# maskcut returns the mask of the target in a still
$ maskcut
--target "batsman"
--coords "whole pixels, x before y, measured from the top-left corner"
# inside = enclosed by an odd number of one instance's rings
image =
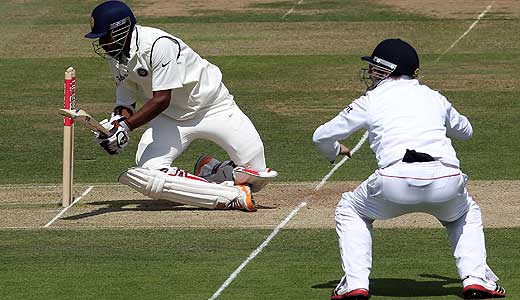
[[[130,8],[121,1],[106,1],[93,9],[90,20],[91,31],[84,36],[94,40],[92,44],[96,53],[107,60],[116,86],[115,105],[111,118],[100,123],[111,132],[109,136],[97,134],[97,143],[110,154],[119,154],[129,143],[132,130],[144,125],[150,125],[141,137],[136,155],[136,166],[121,174],[118,181],[154,199],[167,199],[178,203],[211,209],[238,209],[246,211],[256,211],[256,206],[251,194],[261,189],[278,173],[266,167],[263,143],[254,125],[238,106],[222,81],[222,74],[219,68],[201,57],[180,39],[159,29],[137,25],[135,16]],[[193,174],[172,166],[173,161],[196,139],[204,139],[216,143],[227,152],[231,160],[222,162],[208,155],[202,156],[197,162]],[[136,100],[142,100],[143,106],[136,108]]]

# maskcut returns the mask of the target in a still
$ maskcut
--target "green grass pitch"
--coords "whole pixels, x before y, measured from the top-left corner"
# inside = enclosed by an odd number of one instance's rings
[[[2,299],[140,299],[208,299],[251,251],[261,243],[271,231],[265,230],[180,230],[60,230],[0,231],[3,239],[0,243],[0,280],[3,285],[0,295]],[[330,230],[307,230],[285,230],[239,274],[236,280],[224,291],[219,299],[326,299],[342,274],[335,233]],[[461,289],[445,232],[438,229],[376,229],[374,233],[374,263],[370,286],[373,299],[460,299]],[[503,245],[514,245],[520,236],[517,229],[494,229],[486,231],[489,256],[488,261],[501,276],[511,295],[518,293],[518,287],[520,264],[515,247]]]

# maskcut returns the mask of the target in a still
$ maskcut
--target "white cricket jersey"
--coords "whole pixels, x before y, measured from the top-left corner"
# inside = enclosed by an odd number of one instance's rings
[[[222,74],[219,68],[202,58],[181,40],[159,29],[136,25],[131,35],[130,57],[125,64],[119,64],[114,58],[109,61],[110,70],[116,83],[116,106],[124,106],[129,107],[136,102],[137,97],[146,102],[153,97],[153,92],[156,91],[172,89],[171,105],[162,113],[176,120],[187,120],[211,110],[216,112],[234,105],[234,100],[222,82]]]
[[[384,168],[402,159],[407,149],[425,153],[444,163],[459,167],[459,162],[449,137],[460,139],[469,139],[472,134],[472,126],[466,117],[460,114],[445,97],[414,79],[403,77],[398,79],[387,79],[383,81],[374,89],[354,101],[344,109],[333,119],[316,129],[313,136],[313,140],[319,151],[330,161],[336,160],[340,148],[338,141],[345,139],[354,132],[362,128],[368,129],[370,146],[375,155],[380,168]]]

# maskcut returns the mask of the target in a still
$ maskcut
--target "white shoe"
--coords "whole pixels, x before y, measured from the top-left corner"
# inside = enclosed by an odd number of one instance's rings
[[[235,182],[235,184],[240,185],[246,184],[250,186],[253,192],[258,192],[274,178],[278,176],[278,172],[268,168],[264,171],[258,171],[252,168],[248,167],[235,167],[233,170],[233,175]]]
[[[504,288],[499,285],[495,282],[490,280],[485,280],[477,277],[469,276],[462,281],[464,286],[463,293],[464,299],[480,299],[499,298],[503,298],[506,296],[506,292]]]

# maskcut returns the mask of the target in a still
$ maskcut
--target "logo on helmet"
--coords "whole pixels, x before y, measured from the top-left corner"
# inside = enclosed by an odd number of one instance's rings
[[[113,23],[109,25],[109,29],[114,29],[120,26],[127,24],[131,24],[130,17],[126,17],[126,18],[120,20]]]
[[[94,27],[94,22],[95,22],[93,17],[91,15],[90,20],[90,27],[92,31]]]
[[[413,78],[419,77],[418,76],[420,69],[418,68],[417,67],[413,73]]]

